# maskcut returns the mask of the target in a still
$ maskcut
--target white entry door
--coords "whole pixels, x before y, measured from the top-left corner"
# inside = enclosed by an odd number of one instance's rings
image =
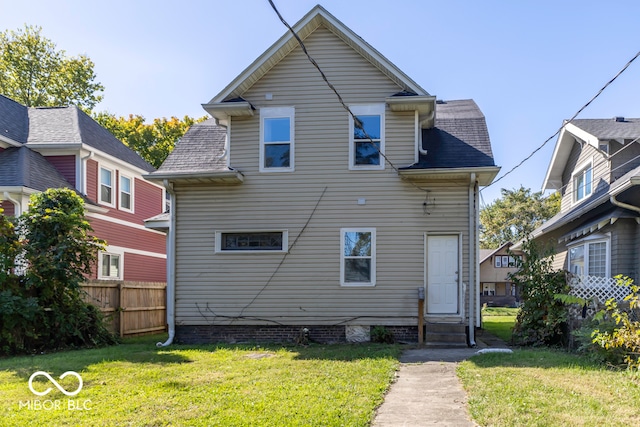
[[[459,287],[458,274],[459,264],[458,260],[459,254],[457,235],[444,235],[440,236],[427,236],[427,243],[428,251],[427,258],[427,267],[428,271],[427,278],[427,314],[453,314],[458,313]]]

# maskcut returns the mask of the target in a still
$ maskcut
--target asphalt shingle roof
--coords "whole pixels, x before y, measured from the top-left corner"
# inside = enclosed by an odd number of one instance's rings
[[[634,139],[640,135],[640,118],[624,118],[624,121],[616,121],[614,117],[611,119],[574,119],[571,123],[588,133],[596,137],[600,140],[619,139]]]
[[[193,172],[229,171],[229,169],[226,165],[226,160],[221,157],[224,153],[226,133],[226,129],[215,124],[214,118],[202,122],[194,124],[190,128],[179,141],[172,152],[167,158],[158,170],[158,173]]]
[[[153,167],[103,127],[76,106],[58,107],[27,107],[5,96],[0,95],[0,134],[16,142],[23,144],[45,144],[82,143],[94,148],[148,172],[153,171]]]
[[[419,162],[407,168],[408,169],[449,168],[480,167],[491,167],[495,166],[487,127],[484,115],[473,100],[455,100],[436,103],[436,119],[434,128],[422,129],[422,145],[427,154],[420,154]]]
[[[28,121],[27,108],[19,103],[3,95],[0,95],[0,135],[10,139],[19,143],[26,143],[28,132]]]
[[[20,147],[10,147],[0,152],[0,187],[25,187],[40,191],[44,191],[50,188],[73,187],[57,170],[54,166],[41,155],[25,146]]]

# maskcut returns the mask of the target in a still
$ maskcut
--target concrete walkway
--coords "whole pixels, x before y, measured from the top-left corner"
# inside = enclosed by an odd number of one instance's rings
[[[478,426],[471,419],[468,412],[466,394],[455,372],[458,363],[476,354],[478,350],[485,348],[507,348],[506,343],[485,333],[476,339],[477,348],[417,348],[406,350],[400,360],[401,364],[395,381],[392,385],[382,405],[378,409],[372,427],[390,427],[405,426],[409,427],[434,426]]]

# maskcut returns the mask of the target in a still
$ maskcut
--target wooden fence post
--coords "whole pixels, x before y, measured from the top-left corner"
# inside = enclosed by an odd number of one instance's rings
[[[119,305],[118,309],[119,315],[119,331],[120,337],[124,337],[124,309],[125,311],[124,303],[125,299],[124,297],[125,289],[124,282],[120,282],[118,285],[119,295]]]

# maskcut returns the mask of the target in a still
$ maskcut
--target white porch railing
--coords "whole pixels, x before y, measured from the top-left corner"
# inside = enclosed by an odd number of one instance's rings
[[[619,302],[631,292],[628,286],[619,286],[615,278],[592,276],[572,276],[569,283],[571,289],[569,294],[582,298],[596,300],[602,304],[611,298],[615,298]]]

